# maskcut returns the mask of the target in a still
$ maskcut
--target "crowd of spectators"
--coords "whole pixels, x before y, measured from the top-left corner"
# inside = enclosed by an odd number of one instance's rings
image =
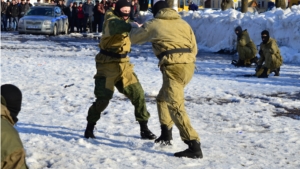
[[[89,31],[90,33],[95,32],[102,32],[102,28],[106,11],[115,6],[116,0],[103,0],[100,2],[97,0],[94,5],[91,0],[86,0],[86,2],[70,2],[67,7],[65,0],[51,0],[50,3],[55,4],[60,7],[64,14],[68,16],[69,26],[69,33],[75,32],[82,33]],[[20,18],[24,16],[29,9],[33,6],[30,2],[30,0],[7,0],[5,3],[5,0],[1,0],[1,31],[12,31],[17,30],[18,26],[18,22]],[[139,13],[139,5],[138,0],[132,0],[131,14],[130,15],[131,19],[135,20]],[[40,0],[37,0],[36,5],[40,3]]]

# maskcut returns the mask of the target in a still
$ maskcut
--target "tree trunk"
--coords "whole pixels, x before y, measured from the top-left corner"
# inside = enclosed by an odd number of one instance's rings
[[[244,13],[246,13],[248,10],[248,0],[242,0],[241,12]]]
[[[276,8],[279,8],[286,9],[286,5],[285,0],[276,0],[275,3]]]
[[[174,0],[166,0],[166,1],[171,9],[172,7],[173,9]]]

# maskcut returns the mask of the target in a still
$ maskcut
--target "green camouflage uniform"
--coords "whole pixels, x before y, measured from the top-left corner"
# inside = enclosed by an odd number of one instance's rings
[[[189,48],[191,53],[178,53],[168,54],[162,57],[159,62],[163,77],[163,84],[157,97],[157,103],[159,118],[161,125],[166,125],[169,129],[173,127],[174,122],[180,132],[181,139],[187,141],[194,140],[201,141],[197,133],[190,124],[190,120],[184,106],[184,88],[190,81],[194,73],[197,50],[197,46],[194,33],[190,26],[185,22],[175,10],[168,8],[163,8],[155,16],[155,18],[145,23],[142,27],[131,30],[130,35],[131,42],[135,44],[141,44],[147,42],[152,42],[153,51],[156,56],[165,51],[182,48]]]
[[[95,58],[97,72],[95,76],[95,86],[94,93],[97,99],[96,100],[89,109],[87,119],[88,123],[96,123],[100,119],[100,115],[102,111],[106,108],[109,102],[113,95],[114,89],[115,86],[121,94],[122,93],[130,99],[135,108],[135,116],[137,121],[147,121],[151,115],[147,112],[144,95],[144,92],[140,83],[138,79],[133,70],[134,65],[129,62],[130,60],[128,56],[123,58],[119,58],[107,55],[100,53],[98,53]],[[126,54],[130,51],[131,43],[129,39],[129,32],[131,29],[131,25],[126,21],[125,21],[114,14],[112,10],[108,10],[105,15],[105,19],[103,27],[103,34],[99,45],[100,49],[119,54]]]
[[[27,169],[27,167],[25,161],[25,151],[22,144],[21,140],[17,131],[13,126],[15,124],[12,118],[8,109],[7,109],[5,101],[3,97],[1,95],[1,169]]]
[[[261,69],[256,72],[256,76],[260,76],[262,73],[264,69],[264,67],[268,68],[268,70],[267,74],[270,74],[271,71],[276,69],[280,67],[281,66],[283,62],[282,57],[280,53],[280,49],[278,47],[275,39],[271,38],[270,38],[268,42],[266,44],[262,43],[260,45],[260,50],[259,55],[260,53],[260,58],[258,62],[258,65],[262,65]],[[264,66],[263,64],[264,62]]]
[[[237,49],[239,57],[239,60],[243,60],[244,61],[244,65],[249,65],[251,64],[250,60],[256,56],[257,50],[255,45],[250,38],[248,33],[247,30],[244,30],[242,33],[242,34],[241,38],[238,38],[237,41]]]

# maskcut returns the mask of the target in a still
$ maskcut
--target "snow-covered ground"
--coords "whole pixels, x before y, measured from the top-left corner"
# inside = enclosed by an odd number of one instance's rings
[[[299,113],[300,105],[300,64],[284,64],[281,69],[281,76],[277,77],[271,76],[267,79],[260,79],[253,77],[243,77],[254,73],[254,68],[236,68],[229,64],[233,56],[219,55],[208,53],[198,53],[197,70],[192,80],[185,90],[186,108],[193,126],[201,137],[202,150],[204,155],[204,159],[173,158],[173,153],[188,148],[180,139],[178,130],[175,126],[173,132],[174,145],[170,147],[161,147],[152,141],[140,139],[139,126],[134,117],[134,110],[129,100],[116,91],[113,98],[97,124],[95,133],[97,140],[84,139],[83,135],[86,125],[86,117],[88,108],[94,100],[93,90],[94,86],[93,76],[96,72],[94,58],[98,51],[97,41],[93,39],[78,38],[62,35],[58,37],[53,37],[34,35],[18,35],[4,32],[1,36],[1,84],[11,83],[16,85],[23,91],[23,103],[16,128],[19,132],[26,150],[26,162],[31,169],[51,168],[62,169],[135,168],[274,168],[299,168],[300,134],[299,115],[288,115],[289,112]],[[159,137],[160,127],[154,98],[157,94],[162,84],[161,74],[157,66],[157,60],[152,53],[150,44],[132,47],[131,60],[135,66],[135,70],[146,93],[148,110],[151,114],[149,125],[150,129]]]

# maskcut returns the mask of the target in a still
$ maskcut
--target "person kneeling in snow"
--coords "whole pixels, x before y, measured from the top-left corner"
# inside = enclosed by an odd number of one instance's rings
[[[200,139],[197,133],[191,125],[190,120],[184,106],[184,88],[190,81],[193,76],[195,68],[195,63],[197,51],[197,46],[194,33],[189,24],[185,22],[175,10],[171,9],[165,1],[159,1],[153,5],[153,13],[154,19],[147,22],[141,27],[132,29],[130,33],[130,39],[133,44],[142,44],[147,42],[151,42],[153,51],[159,60],[159,64],[163,77],[163,83],[156,100],[157,102],[158,113],[161,126],[161,136],[154,141],[163,145],[171,145],[170,141],[172,140],[172,127],[174,123],[179,130],[181,138],[188,146],[189,148],[183,151],[175,153],[174,156],[178,157],[199,158],[203,157],[200,145]]]
[[[253,63],[257,64],[258,58],[255,56],[257,52],[256,46],[250,38],[248,33],[247,30],[242,30],[241,26],[237,26],[239,27],[236,27],[235,32],[237,36],[237,49],[239,57],[238,61],[233,60],[232,63],[234,65],[238,67],[249,67]]]
[[[280,55],[280,51],[276,42],[277,41],[272,38],[270,38],[269,33],[267,30],[265,30],[261,32],[262,43],[260,44],[260,48],[259,55],[260,53],[260,58],[258,62],[258,65],[256,69],[256,76],[259,78],[267,78],[270,73],[273,72],[275,73],[275,76],[279,76],[280,67],[282,64],[283,63],[281,53]],[[265,63],[264,65],[262,64]]]
[[[22,142],[17,131],[13,126],[18,120],[17,116],[21,109],[22,95],[21,91],[15,86],[10,84],[6,84],[1,86],[1,169],[27,169],[25,158],[25,151],[23,147]]]

